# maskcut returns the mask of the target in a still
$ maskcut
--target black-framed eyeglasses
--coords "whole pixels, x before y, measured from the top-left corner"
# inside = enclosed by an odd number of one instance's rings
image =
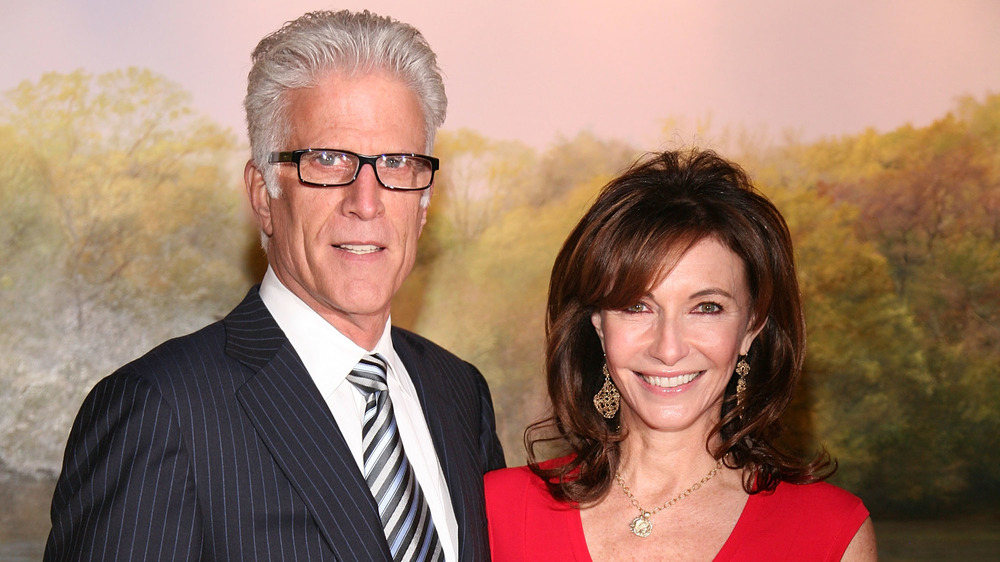
[[[439,160],[433,157],[414,153],[392,153],[377,155],[363,155],[341,149],[310,148],[285,152],[272,152],[269,156],[269,163],[280,163],[291,162],[296,164],[299,181],[307,186],[328,187],[348,185],[356,180],[363,164],[370,164],[374,170],[376,178],[383,187],[394,190],[424,190],[431,186],[435,171],[439,169]]]

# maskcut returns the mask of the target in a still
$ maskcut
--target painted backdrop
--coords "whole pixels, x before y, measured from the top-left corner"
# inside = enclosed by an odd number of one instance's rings
[[[479,366],[491,383],[509,464],[523,464],[522,430],[545,411],[541,374],[544,302],[549,270],[562,240],[604,183],[646,150],[695,145],[711,147],[744,164],[787,217],[795,239],[810,333],[805,385],[789,419],[789,439],[804,447],[826,447],[841,463],[836,482],[862,496],[875,515],[884,560],[909,556],[904,545],[973,559],[1000,547],[1000,293],[1000,20],[996,2],[710,2],[697,5],[664,1],[505,3],[432,1],[344,3],[396,16],[421,28],[439,53],[452,105],[434,152],[443,162],[417,266],[394,304],[394,321],[429,336]],[[259,279],[264,262],[244,203],[241,170],[247,154],[240,107],[250,51],[260,36],[308,9],[343,7],[311,2],[178,2],[145,6],[108,0],[3,6],[0,72],[0,365],[0,506],[0,555],[4,559],[36,559],[47,528],[47,504],[70,424],[83,397],[97,380],[159,342],[219,318]]]

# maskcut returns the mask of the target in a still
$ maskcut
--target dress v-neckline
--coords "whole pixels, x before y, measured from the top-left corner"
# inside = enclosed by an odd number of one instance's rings
[[[719,556],[725,554],[729,551],[736,548],[735,544],[742,532],[741,527],[753,517],[754,510],[758,509],[759,502],[757,497],[760,494],[750,494],[734,527],[718,552],[714,555],[713,560],[719,560]],[[577,540],[570,541],[573,546],[575,559],[587,562],[594,562],[590,554],[582,524],[582,513],[581,509],[576,509],[575,526],[574,530]]]

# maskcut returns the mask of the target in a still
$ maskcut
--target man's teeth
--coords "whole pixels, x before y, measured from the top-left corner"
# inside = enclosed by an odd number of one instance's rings
[[[669,388],[676,387],[690,382],[702,374],[699,372],[673,377],[655,377],[642,375],[643,380],[652,385],[660,387]]]
[[[380,247],[375,245],[359,245],[346,244],[342,245],[338,245],[339,248],[355,254],[367,254],[375,252],[380,250]]]

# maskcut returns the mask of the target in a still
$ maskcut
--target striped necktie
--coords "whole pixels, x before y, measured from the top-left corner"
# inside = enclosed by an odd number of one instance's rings
[[[429,507],[404,452],[398,432],[386,381],[386,363],[382,355],[372,354],[364,357],[346,378],[367,397],[362,429],[364,470],[365,478],[377,504],[385,535],[394,561],[443,561],[443,551],[431,515]]]

